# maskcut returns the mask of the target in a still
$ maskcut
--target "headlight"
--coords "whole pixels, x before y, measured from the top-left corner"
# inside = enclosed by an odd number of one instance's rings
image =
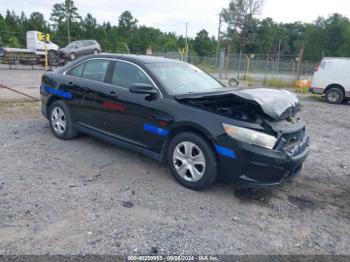
[[[249,129],[235,126],[223,123],[223,127],[226,133],[231,137],[240,141],[255,145],[261,147],[267,148],[269,149],[273,149],[276,143],[277,139],[273,136]]]

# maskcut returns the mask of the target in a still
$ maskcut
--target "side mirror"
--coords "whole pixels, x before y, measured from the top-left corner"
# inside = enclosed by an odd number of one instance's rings
[[[232,87],[238,87],[239,83],[239,81],[237,79],[233,78],[232,77],[229,81],[229,86]]]
[[[143,94],[153,96],[157,96],[158,94],[157,90],[156,90],[152,85],[144,83],[134,83],[134,84],[130,86],[129,91],[131,93],[139,94]]]

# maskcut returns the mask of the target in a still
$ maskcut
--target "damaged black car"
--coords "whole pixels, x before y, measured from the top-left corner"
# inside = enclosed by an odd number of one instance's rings
[[[308,155],[309,139],[305,130],[305,125],[299,114],[300,105],[296,96],[288,91],[265,89],[243,89],[227,87],[206,73],[196,67],[186,63],[168,59],[147,56],[102,54],[84,57],[75,61],[55,72],[47,72],[43,75],[40,89],[43,115],[48,118],[53,133],[56,137],[66,140],[71,139],[81,133],[92,135],[167,163],[172,174],[183,186],[196,190],[204,189],[218,180],[247,187],[274,186],[298,176]]]

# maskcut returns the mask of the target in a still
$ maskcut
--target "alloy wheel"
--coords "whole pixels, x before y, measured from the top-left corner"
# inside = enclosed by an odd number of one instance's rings
[[[206,167],[206,161],[203,153],[199,147],[195,144],[191,142],[187,141],[183,141],[177,145],[174,149],[173,154],[173,163],[176,171],[179,176],[183,179],[189,182],[196,182],[200,180],[204,175]]]
[[[331,103],[335,103],[338,102],[338,101],[340,97],[339,93],[336,91],[332,91],[328,93],[328,99]]]
[[[66,128],[66,118],[63,110],[59,107],[55,107],[52,111],[51,114],[51,118],[52,126],[56,134],[61,135],[65,132]]]

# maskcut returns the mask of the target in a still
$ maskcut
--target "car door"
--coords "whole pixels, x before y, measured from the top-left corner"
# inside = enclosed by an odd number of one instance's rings
[[[86,62],[79,81],[79,85],[84,88],[85,91],[82,105],[80,110],[81,112],[79,120],[79,124],[89,128],[92,128],[98,130],[105,130],[105,123],[108,116],[104,111],[103,104],[113,96],[110,85],[106,84],[107,73],[111,65],[111,61],[107,59],[91,59]]]
[[[117,61],[111,71],[110,83],[116,95],[108,98],[103,105],[108,114],[108,118],[106,124],[106,130],[129,142],[158,152],[167,132],[165,128],[163,133],[163,129],[159,127],[159,123],[164,119],[168,120],[170,116],[159,109],[159,104],[161,99],[161,95],[150,99],[147,95],[130,93],[129,89],[132,84],[139,83],[143,83],[155,86],[155,84],[143,69],[137,65],[126,61]],[[155,130],[158,132],[151,132]]]
[[[86,40],[82,41],[83,43],[82,51],[82,55],[84,55],[91,54],[92,53],[91,48],[91,44],[90,42],[92,41]]]
[[[65,93],[70,96],[66,102],[69,108],[71,116],[73,122],[77,122],[81,120],[84,114],[82,107],[85,92],[85,88],[81,80],[81,76],[85,65],[85,63],[81,63],[67,71],[64,76],[61,77],[61,81],[62,88]]]
[[[83,55],[83,46],[82,41],[77,41],[75,47],[75,53],[76,53],[78,57]]]

